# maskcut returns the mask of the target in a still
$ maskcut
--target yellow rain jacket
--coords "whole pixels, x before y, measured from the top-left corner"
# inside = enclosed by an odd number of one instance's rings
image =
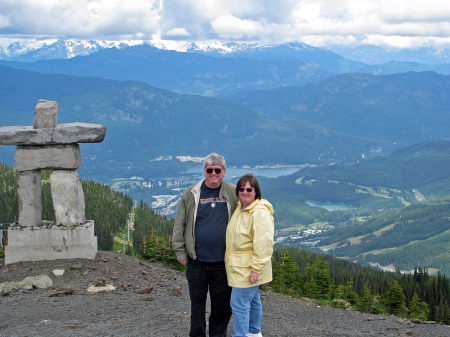
[[[240,201],[228,225],[226,235],[226,246],[225,261],[228,283],[231,287],[242,288],[252,287],[272,281],[272,266],[271,259],[273,251],[274,229],[273,206],[266,200],[256,200],[245,209],[241,210],[242,205]],[[259,281],[255,283],[250,283],[249,278],[251,270],[259,274]]]

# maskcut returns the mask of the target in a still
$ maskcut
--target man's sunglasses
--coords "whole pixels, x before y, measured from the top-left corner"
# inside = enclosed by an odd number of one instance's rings
[[[220,174],[222,171],[222,169],[218,168],[207,168],[206,171],[208,174],[212,174],[213,172],[213,170],[216,174]]]
[[[251,193],[253,190],[253,188],[239,188],[239,192],[241,192],[248,191],[246,192]]]

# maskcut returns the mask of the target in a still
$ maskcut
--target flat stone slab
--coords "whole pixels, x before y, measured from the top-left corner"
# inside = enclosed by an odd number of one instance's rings
[[[66,124],[59,124],[53,128],[34,129],[33,126],[10,126],[0,127],[0,145],[52,145],[61,144],[84,143],[98,143],[103,141],[106,134],[106,127],[100,124],[82,123],[68,123]]]
[[[53,169],[58,170],[70,170],[79,168],[81,165],[81,156],[79,144],[62,144],[60,145],[29,145],[21,146],[19,145],[15,152],[15,167],[17,171],[22,172],[20,171],[40,170],[44,169],[47,170]]]
[[[24,278],[22,281],[14,282],[6,282],[0,283],[0,292],[8,292],[14,289],[26,289],[30,290],[35,288],[42,289],[53,285],[52,279],[46,275],[39,275],[37,276],[32,276]]]

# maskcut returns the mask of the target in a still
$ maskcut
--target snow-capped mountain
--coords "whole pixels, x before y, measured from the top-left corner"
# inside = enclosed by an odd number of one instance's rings
[[[14,42],[5,49],[0,47],[0,59],[27,62],[46,59],[63,59],[87,55],[102,49],[111,48],[116,48],[121,49],[141,44],[149,44],[159,49],[168,50],[173,50],[181,52],[199,53],[211,56],[244,57],[249,57],[251,54],[260,56],[257,58],[265,58],[270,55],[275,58],[285,58],[279,54],[306,52],[330,52],[301,43],[278,44],[266,45],[239,43],[229,43],[216,41],[191,43],[182,41],[166,41],[162,40],[150,41],[138,41],[134,40],[122,41],[82,40],[69,39],[71,40],[50,40],[27,42]],[[266,57],[262,57],[263,53]]]
[[[66,59],[78,56],[85,56],[103,49],[112,48],[122,49],[142,44],[149,44],[159,49],[201,54],[214,57],[241,57],[266,60],[287,59],[300,59],[320,64],[331,59],[349,64],[342,66],[342,69],[326,69],[330,71],[338,72],[355,70],[366,64],[373,65],[392,61],[407,62],[414,62],[424,64],[439,64],[450,63],[450,49],[439,49],[430,47],[424,48],[412,48],[395,51],[390,51],[377,46],[367,45],[354,47],[332,46],[326,49],[314,47],[303,43],[291,43],[267,45],[214,41],[194,43],[183,41],[154,40],[150,41],[134,40],[121,41],[81,40],[72,39],[68,40],[48,40],[29,42],[14,42],[6,48],[0,47],[0,60],[31,62],[38,60]]]
[[[233,56],[250,53],[278,53],[282,50],[286,52],[302,52],[309,51],[311,52],[324,51],[323,49],[314,47],[303,43],[293,43],[277,44],[265,45],[257,44],[235,43],[228,43],[215,41],[213,42],[198,42],[189,44],[187,50],[189,52],[206,53],[204,54],[216,53],[225,56],[233,55]]]
[[[347,59],[366,63],[370,65],[375,65],[383,63],[395,61],[398,62],[414,62],[422,64],[443,64],[450,63],[450,49],[442,49],[430,47],[410,48],[399,50],[389,50],[373,45],[362,45],[357,47],[335,46],[330,46],[328,49],[342,56]]]
[[[366,64],[347,60],[333,52],[324,49],[313,47],[303,43],[293,43],[266,45],[239,43],[213,42],[199,42],[193,43],[182,41],[166,41],[162,40],[152,41],[111,41],[89,40],[51,40],[35,42],[15,42],[2,51],[0,49],[0,59],[9,61],[32,62],[40,60],[68,59],[77,56],[85,56],[104,49],[113,48],[123,49],[133,46],[147,44],[159,49],[201,54],[213,57],[247,58],[270,61],[281,60],[302,60],[316,63],[329,72],[339,73],[357,70]]]
[[[0,59],[12,61],[31,62],[39,60],[64,59],[73,58],[71,57],[88,55],[97,51],[108,48],[115,48],[122,49],[131,46],[143,43],[142,41],[112,41],[90,40],[79,40],[72,39],[68,40],[51,40],[28,42],[14,42],[5,49],[0,49]]]

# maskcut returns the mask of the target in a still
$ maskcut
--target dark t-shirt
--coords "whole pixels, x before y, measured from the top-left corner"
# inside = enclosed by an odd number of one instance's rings
[[[208,187],[203,182],[201,189],[200,197],[195,225],[195,249],[198,260],[204,262],[217,262],[224,261],[225,248],[226,244],[226,230],[228,222],[228,214],[227,201],[225,198],[219,199],[220,188],[212,189]]]

